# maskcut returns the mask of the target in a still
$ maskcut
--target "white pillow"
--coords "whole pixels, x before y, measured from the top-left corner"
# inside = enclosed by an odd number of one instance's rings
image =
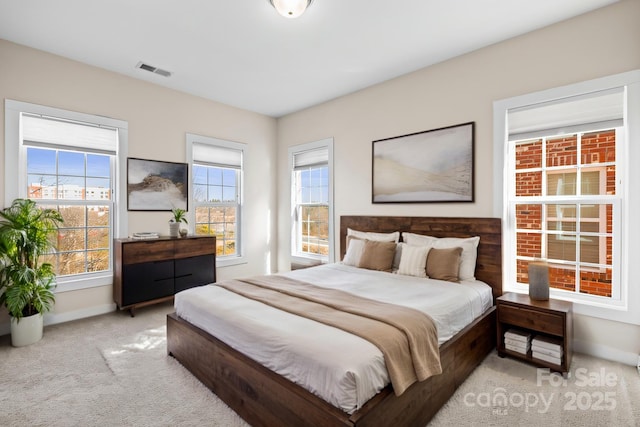
[[[365,241],[357,238],[348,239],[347,250],[344,257],[343,262],[344,264],[357,267],[359,265],[365,245]]]
[[[366,232],[355,230],[348,228],[347,231],[347,236],[353,236],[362,239],[376,241],[393,242],[398,243],[400,236],[400,231],[389,233]]]
[[[420,277],[427,277],[426,272],[426,267],[427,257],[431,247],[429,246],[416,246],[404,245],[406,246],[402,249],[401,258],[398,270],[398,274]]]
[[[396,249],[392,267],[392,272],[397,272],[398,269],[400,264],[403,247],[407,246],[406,243],[405,243],[400,242],[396,244]]]
[[[416,246],[431,246],[439,239],[432,236],[416,234],[407,232],[402,232],[403,241],[409,245]]]
[[[423,246],[431,244],[433,248],[442,249],[461,247],[462,251],[458,278],[462,281],[465,280],[475,280],[475,271],[477,256],[477,248],[481,237],[477,236],[468,238],[438,238],[431,236],[422,235],[404,232],[403,239],[408,245],[415,246]]]

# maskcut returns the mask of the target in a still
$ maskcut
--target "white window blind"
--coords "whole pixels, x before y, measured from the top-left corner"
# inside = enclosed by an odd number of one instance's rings
[[[194,142],[193,145],[193,161],[198,164],[221,167],[240,169],[242,168],[242,150]]]
[[[585,132],[590,130],[612,128],[623,126],[624,89],[621,87],[608,90],[594,92],[514,109],[508,110],[508,117],[509,141],[513,141],[565,134]]]
[[[29,146],[36,146],[62,149],[76,148],[88,151],[106,154],[116,154],[118,143],[118,134],[116,129],[81,122],[69,121],[27,114],[23,114],[21,119],[23,144]]]
[[[312,150],[296,153],[293,156],[293,166],[294,170],[298,170],[302,168],[306,168],[310,167],[317,166],[327,165],[329,160],[329,154],[327,148],[318,149]]]

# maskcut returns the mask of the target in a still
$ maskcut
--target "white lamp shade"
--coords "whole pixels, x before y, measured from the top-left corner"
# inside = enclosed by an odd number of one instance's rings
[[[306,9],[311,3],[312,0],[269,0],[279,14],[287,18],[296,18],[303,14]]]

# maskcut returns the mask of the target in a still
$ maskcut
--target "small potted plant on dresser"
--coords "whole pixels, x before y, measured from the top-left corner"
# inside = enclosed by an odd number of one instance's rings
[[[183,234],[180,228],[180,224],[183,223],[188,224],[186,216],[186,210],[179,208],[172,209],[173,217],[169,222],[169,231],[170,231],[169,235],[172,237],[178,237]]]
[[[43,315],[52,308],[55,301],[54,289],[56,276],[52,264],[42,261],[42,256],[55,247],[50,239],[63,221],[62,215],[56,210],[39,208],[34,201],[26,199],[15,199],[11,206],[0,211],[0,303],[6,307],[11,317],[11,344],[17,347],[31,344],[40,340],[43,334]]]

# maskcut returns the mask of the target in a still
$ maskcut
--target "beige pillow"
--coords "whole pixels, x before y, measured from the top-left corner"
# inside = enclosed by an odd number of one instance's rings
[[[367,269],[391,272],[396,249],[396,242],[387,242],[364,240],[364,248],[359,262],[358,267]]]
[[[429,278],[454,282],[459,282],[458,274],[459,270],[460,259],[462,251],[461,247],[443,249],[431,248],[428,253],[426,265],[426,273]]]

